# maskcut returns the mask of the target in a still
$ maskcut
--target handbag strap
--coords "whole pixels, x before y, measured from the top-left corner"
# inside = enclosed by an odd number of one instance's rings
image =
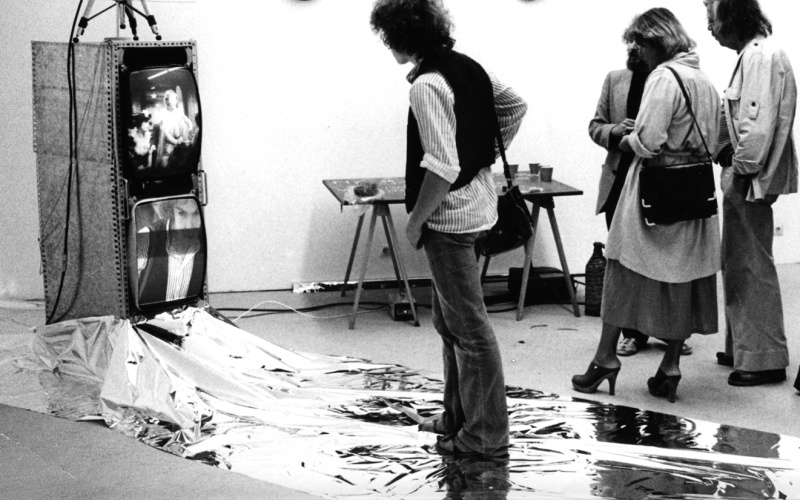
[[[496,117],[496,140],[500,154],[503,164],[504,175],[506,179],[508,190],[511,190],[513,186],[513,182],[511,178],[510,171],[506,156],[502,135],[501,129],[499,123],[499,118]]]
[[[684,85],[676,70],[669,66],[664,66],[668,69],[673,73],[685,98],[687,102],[687,106],[692,117],[696,128],[700,136],[704,146],[707,152],[708,158],[714,160],[707,145],[692,108],[692,103],[688,93],[684,86]]]

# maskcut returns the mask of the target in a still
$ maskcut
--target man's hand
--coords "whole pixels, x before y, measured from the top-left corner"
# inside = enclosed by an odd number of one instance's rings
[[[428,220],[437,208],[441,206],[449,191],[451,183],[434,173],[426,171],[420,191],[415,205],[409,217],[406,229],[406,236],[411,245],[416,249],[422,248],[422,236],[425,225]]]
[[[732,145],[728,145],[717,155],[716,159],[717,163],[724,168],[728,168],[732,166],[733,155],[734,153]]]
[[[634,128],[635,120],[628,118],[627,117],[624,121],[614,126],[611,131],[611,134],[617,137],[623,137],[631,133]]]
[[[422,236],[424,224],[418,224],[413,222],[413,218],[410,218],[406,227],[406,235],[409,242],[413,248],[418,249],[422,249]]]

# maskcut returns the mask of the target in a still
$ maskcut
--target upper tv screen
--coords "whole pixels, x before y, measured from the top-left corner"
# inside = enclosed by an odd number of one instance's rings
[[[197,85],[192,71],[186,66],[139,69],[123,75],[123,92],[128,95],[123,96],[122,105],[128,107],[124,112],[127,130],[127,140],[126,177],[145,179],[160,178],[197,171],[201,145],[201,110]]]

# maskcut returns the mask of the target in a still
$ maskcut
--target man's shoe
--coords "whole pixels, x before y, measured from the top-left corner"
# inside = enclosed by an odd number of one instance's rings
[[[729,356],[723,352],[716,352],[717,364],[724,366],[733,367],[734,363],[734,360],[732,356]]]
[[[619,344],[617,348],[616,352],[618,356],[631,356],[636,354],[640,349],[635,339],[631,338],[623,338]]]
[[[455,436],[447,436],[449,437],[439,436],[435,447],[436,452],[444,456],[471,456],[480,455],[480,453],[469,449],[459,444]]]
[[[491,453],[483,453],[469,449],[460,444],[455,436],[439,436],[435,448],[436,452],[444,456],[450,456],[459,458],[472,457],[489,457],[503,459],[509,456],[507,447],[495,451]]]
[[[693,352],[693,348],[687,344],[685,342],[682,346],[681,350],[680,355],[691,355]]]
[[[756,386],[771,383],[783,382],[786,378],[785,369],[777,369],[773,370],[769,370],[750,372],[738,370],[734,370],[730,375],[728,379],[728,384],[734,386]]]

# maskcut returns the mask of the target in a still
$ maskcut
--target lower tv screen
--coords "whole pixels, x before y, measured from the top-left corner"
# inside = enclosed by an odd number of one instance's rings
[[[206,240],[203,215],[198,199],[193,195],[141,200],[134,205],[130,223],[129,274],[134,308],[141,313],[166,311],[184,305],[193,303],[202,298],[204,290],[206,265]]]

